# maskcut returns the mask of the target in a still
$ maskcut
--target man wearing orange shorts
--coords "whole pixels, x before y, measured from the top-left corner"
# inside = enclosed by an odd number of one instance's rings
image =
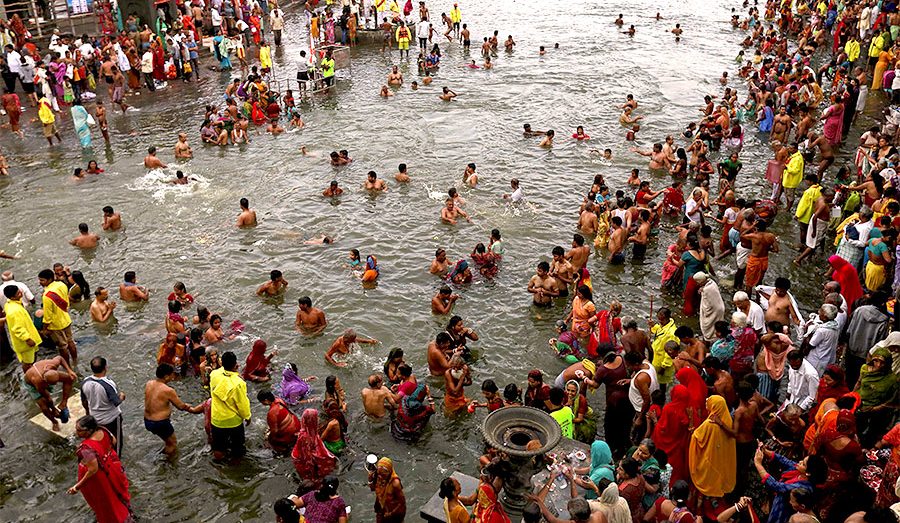
[[[741,234],[741,239],[745,239],[751,241],[751,251],[747,261],[745,277],[745,284],[746,288],[752,290],[756,286],[761,283],[768,268],[769,259],[768,257],[770,252],[779,252],[779,248],[777,238],[774,234],[767,232],[767,223],[760,219],[756,224]]]

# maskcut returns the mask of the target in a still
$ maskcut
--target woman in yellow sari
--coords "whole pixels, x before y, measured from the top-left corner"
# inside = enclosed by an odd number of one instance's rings
[[[572,309],[567,319],[571,319],[571,330],[578,338],[581,345],[586,347],[589,335],[597,321],[595,306],[592,301],[592,294],[590,289],[585,285],[578,285],[576,295],[573,300]]]
[[[469,523],[471,520],[468,512],[459,496],[461,488],[459,482],[455,479],[451,477],[447,477],[441,482],[439,490],[439,497],[443,499],[443,505],[446,521],[448,523]]]
[[[691,478],[697,490],[703,495],[709,497],[721,497],[733,490],[736,483],[736,452],[735,433],[732,427],[732,418],[725,400],[721,395],[711,395],[706,402],[706,407],[709,413],[708,417],[692,434],[689,449],[689,466]]]
[[[375,505],[376,523],[402,523],[406,515],[406,503],[405,496],[400,479],[394,469],[392,459],[383,456],[377,463],[374,471],[369,472],[369,486],[375,493],[376,500]]]
[[[877,63],[876,64],[873,75],[873,79],[871,89],[874,91],[882,88],[883,77],[888,65],[893,62],[894,57],[889,48],[881,52]]]

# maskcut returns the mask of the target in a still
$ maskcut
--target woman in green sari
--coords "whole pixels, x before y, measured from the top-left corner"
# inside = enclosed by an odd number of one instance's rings
[[[582,384],[575,380],[571,380],[566,383],[565,389],[566,395],[566,406],[570,407],[574,415],[573,425],[574,439],[589,444],[593,442],[596,436],[597,430],[597,421],[593,410],[589,405],[586,397],[584,393]]]
[[[860,372],[860,377],[855,390],[861,398],[861,405],[857,412],[857,420],[861,444],[867,448],[876,442],[885,433],[892,418],[889,414],[892,409],[896,407],[897,392],[900,387],[897,376],[892,370],[893,356],[887,348],[879,348],[874,350],[866,364],[862,365]]]

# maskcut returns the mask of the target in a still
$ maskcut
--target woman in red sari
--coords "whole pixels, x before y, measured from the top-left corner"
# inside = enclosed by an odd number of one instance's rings
[[[277,350],[267,356],[265,353],[267,346],[266,342],[260,339],[255,341],[245,363],[242,373],[243,379],[256,382],[264,382],[270,380],[270,375],[268,367],[271,360],[275,355]]]
[[[856,435],[856,422],[854,414],[850,410],[844,409],[839,411],[839,413],[833,426],[824,429],[817,440],[815,453],[823,457],[828,467],[828,474],[826,484],[833,487],[839,484],[847,482],[856,477],[864,460],[861,447]]]
[[[692,411],[691,415],[695,427],[707,417],[706,406],[706,402],[708,390],[706,385],[699,373],[691,367],[685,367],[676,372],[676,380],[687,388],[688,392],[688,403]]]
[[[676,384],[671,391],[671,401],[663,406],[662,412],[654,430],[652,438],[657,447],[665,452],[672,469],[670,485],[679,480],[689,481],[690,474],[687,461],[688,457],[687,451],[689,447],[691,432],[694,427],[699,424],[697,419],[692,419],[690,405],[690,394],[686,385]]]
[[[66,491],[72,495],[80,491],[88,504],[94,512],[98,523],[126,523],[134,521],[130,507],[129,483],[115,449],[115,439],[106,429],[99,426],[94,417],[88,415],[80,418],[76,423],[76,434],[84,439],[75,454],[79,458],[78,473],[78,481]]]
[[[501,487],[502,481],[497,478],[494,472],[494,465],[488,465],[482,469],[479,485],[474,494],[468,497],[461,497],[462,503],[468,505],[474,504],[473,515],[473,523],[510,523],[511,520],[500,503],[497,494]]]
[[[296,469],[301,478],[314,484],[318,488],[324,478],[334,470],[336,463],[336,458],[325,446],[323,441],[318,432],[318,411],[314,409],[306,409],[301,416],[300,429],[297,435],[297,441],[291,454]]]
[[[856,269],[848,262],[837,255],[833,255],[827,260],[834,270],[831,277],[832,279],[840,284],[840,293],[847,302],[848,316],[852,311],[853,303],[864,295],[859,279],[859,275]]]
[[[152,76],[158,82],[165,82],[166,78],[165,67],[165,52],[158,38],[152,41],[151,48],[153,69]]]

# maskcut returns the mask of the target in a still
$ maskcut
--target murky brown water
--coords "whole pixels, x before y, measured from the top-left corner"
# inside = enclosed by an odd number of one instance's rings
[[[68,121],[62,125],[66,146],[48,149],[33,124],[24,143],[2,133],[2,148],[12,164],[12,177],[0,181],[3,248],[23,258],[3,263],[36,290],[36,272],[58,261],[83,271],[92,286],[116,287],[127,269],[152,290],[151,302],[141,308],[119,307],[113,329],[96,329],[84,305],[72,314],[84,372],[89,357],[103,354],[110,362],[110,375],[125,392],[126,464],[137,514],[156,521],[270,521],[272,501],[295,490],[292,464],[262,448],[265,409],[255,402],[256,386],[250,386],[254,419],[248,430],[249,456],[239,468],[212,465],[199,415],[173,414],[182,454],[174,466],[160,459],[161,441],[144,430],[141,419],[143,383],[153,375],[155,351],[163,335],[164,299],[175,279],[185,282],[200,304],[249,326],[244,336],[226,346],[243,358],[258,335],[280,350],[275,367],[294,360],[305,374],[338,374],[350,397],[350,447],[342,459],[342,494],[353,507],[354,521],[372,521],[372,496],[366,486],[362,463],[367,452],[392,456],[407,488],[410,519],[452,469],[473,473],[481,447],[480,414],[453,420],[435,415],[427,435],[413,447],[396,443],[385,426],[366,421],[356,397],[368,374],[380,367],[390,347],[403,347],[418,376],[427,376],[424,347],[447,320],[430,315],[429,299],[440,282],[426,272],[435,247],[445,247],[453,259],[464,256],[496,226],[508,245],[499,277],[464,288],[456,310],[480,335],[472,398],[483,378],[523,384],[526,371],[537,366],[554,376],[562,367],[545,344],[564,308],[535,311],[525,287],[537,261],[572,239],[579,203],[594,174],[603,173],[614,188],[623,187],[631,167],[646,169],[645,159],[630,152],[617,118],[625,93],[635,93],[645,117],[638,145],[646,147],[695,118],[704,94],[721,92],[717,80],[723,70],[732,71],[742,33],[729,27],[730,4],[713,5],[697,0],[660,2],[507,0],[461,5],[475,43],[495,29],[519,43],[514,55],[500,54],[493,71],[469,71],[460,47],[443,45],[443,65],[432,87],[382,100],[376,94],[395,58],[369,48],[354,51],[352,77],[332,94],[303,105],[307,128],[277,137],[254,136],[251,144],[223,149],[200,146],[197,132],[205,103],[219,103],[228,75],[207,71],[200,90],[182,85],[131,100],[141,111],[110,117],[113,146],[105,151],[98,135],[93,154],[82,154]],[[90,520],[84,500],[64,494],[77,476],[73,442],[56,439],[25,420],[38,412],[19,387],[16,366],[7,366],[0,388],[4,467],[0,473],[0,521]],[[667,225],[643,264],[611,268],[596,256],[590,260],[597,302],[620,299],[627,314],[645,318],[649,295],[658,295],[659,272],[673,229]],[[205,181],[186,187],[165,185],[157,174],[146,175],[140,161],[148,145],[159,145],[167,162],[178,131],[188,132],[197,158],[177,167]],[[476,161],[482,179],[477,191],[462,190],[474,223],[450,227],[438,223],[442,199],[429,196],[459,182],[464,164]],[[109,204],[121,211],[127,228],[116,234],[104,234],[100,249],[82,255],[66,243],[82,220],[99,229],[102,206]],[[328,369],[321,358],[331,340],[348,326],[383,342],[354,355],[346,369]],[[761,177],[770,152],[748,131],[740,186],[743,195],[769,194]],[[324,338],[301,338],[292,328],[297,298],[307,294],[326,311],[330,325]],[[378,256],[382,274],[376,289],[364,290],[342,265],[351,247]],[[408,163],[413,182],[374,198],[358,189],[369,169],[389,177],[400,162]],[[786,274],[799,286],[818,287],[823,258],[799,270],[789,265],[790,253],[775,257],[769,274]],[[303,45],[297,18],[289,14],[285,49],[275,57],[284,77],[292,77]],[[277,267],[292,282],[284,302],[260,302],[253,291]],[[557,130],[558,144],[549,152],[519,133],[523,122]],[[248,196],[259,214],[260,226],[250,231],[234,229],[238,198]],[[499,200],[512,176],[521,179],[529,204],[512,210]],[[71,169],[95,157],[107,173],[77,185],[70,181]],[[333,177],[352,190],[337,203],[324,200],[319,193]],[[206,394],[192,378],[175,385],[185,402],[196,403]],[[335,171],[323,157],[345,147],[356,160],[348,167]],[[638,27],[634,39],[619,33],[611,22],[619,12]],[[339,237],[334,246],[306,246],[302,240],[324,233]],[[585,145],[565,138],[581,124],[594,139]],[[775,228],[793,242],[795,228],[783,212]],[[436,95],[445,84],[461,95],[454,103],[440,103]],[[591,158],[589,148],[613,148],[612,163]],[[666,31],[678,21],[686,31],[679,45]],[[400,65],[409,83],[415,75],[415,56]],[[428,2],[434,19],[452,2]],[[560,48],[538,58],[537,48],[559,42]],[[305,145],[322,157],[301,157],[298,146]],[[668,179],[656,177],[654,187],[662,188]]]

